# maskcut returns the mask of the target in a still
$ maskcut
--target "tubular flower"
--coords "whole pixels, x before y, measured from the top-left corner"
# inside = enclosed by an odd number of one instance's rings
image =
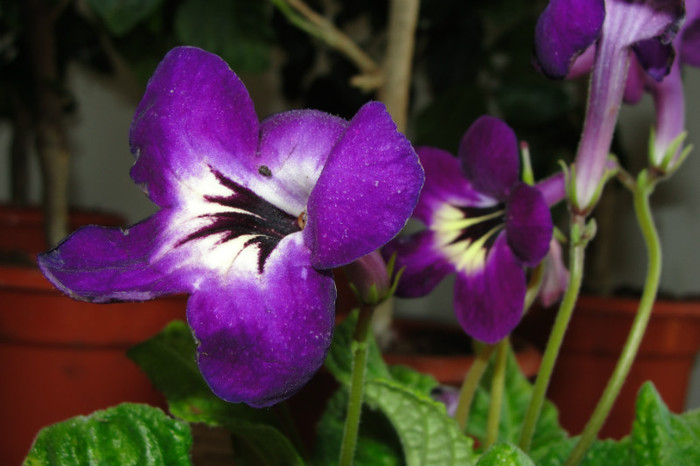
[[[681,69],[684,64],[700,67],[700,0],[685,0],[686,18],[680,30],[674,39],[672,44],[676,54],[676,58],[671,66],[669,74],[660,81],[647,73],[639,60],[633,57],[625,91],[625,102],[635,103],[640,99],[644,89],[650,92],[654,100],[656,115],[653,144],[650,149],[650,164],[664,173],[672,171],[677,167],[683,153],[682,140],[678,140],[685,132],[685,105]],[[653,42],[647,46],[654,46]]]
[[[519,181],[519,158],[517,140],[511,128],[496,118],[483,116],[472,125],[461,141],[457,158],[437,148],[423,147],[417,150],[426,173],[426,182],[414,214],[428,228],[413,235],[395,239],[382,250],[386,257],[397,253],[396,269],[405,268],[397,290],[397,296],[412,297],[428,294],[447,274],[456,273],[455,304],[457,319],[468,335],[491,344],[507,335],[518,323],[523,309],[526,287],[525,266],[534,266],[548,253],[553,227],[547,199],[540,190]],[[562,189],[547,189],[548,194],[562,193],[557,201],[563,197],[563,178],[559,177]]]
[[[71,235],[55,249],[39,257],[40,268],[53,284],[75,299],[97,302],[145,300],[172,293],[188,293],[187,318],[198,346],[198,366],[212,390],[223,399],[259,407],[271,405],[292,395],[308,381],[324,360],[332,336],[336,291],[329,269],[349,263],[385,244],[403,227],[416,203],[424,174],[410,143],[400,134],[381,103],[366,103],[350,121],[312,110],[288,111],[259,121],[245,86],[219,57],[195,48],[183,47],[172,50],[158,66],[137,109],[130,131],[131,148],[136,160],[130,174],[161,210],[127,230],[88,226]]]
[[[590,59],[591,53],[585,53],[590,46],[595,48],[588,106],[582,135],[577,152],[575,164],[576,174],[574,207],[583,212],[588,211],[596,201],[605,169],[605,164],[624,91],[631,51],[634,51],[646,70],[657,79],[661,79],[668,71],[673,58],[673,50],[670,44],[684,15],[682,0],[551,0],[539,18],[535,33],[535,54],[538,65],[545,74],[553,78],[563,78],[573,70],[575,58]]]

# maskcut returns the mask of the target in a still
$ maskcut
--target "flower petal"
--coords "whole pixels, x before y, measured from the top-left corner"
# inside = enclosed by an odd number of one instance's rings
[[[382,253],[387,260],[395,253],[396,257],[395,270],[403,270],[396,292],[397,296],[404,297],[415,297],[424,296],[431,292],[442,280],[448,274],[454,272],[454,268],[437,249],[436,240],[432,231],[427,230],[408,236],[402,236],[394,239],[382,249]]]
[[[682,33],[682,38],[680,54],[682,63],[688,64],[696,67],[700,67],[700,17],[696,17],[693,21],[685,26]],[[700,7],[696,7],[698,13],[696,14],[700,15]]]
[[[271,203],[297,217],[304,211],[311,192],[330,153],[337,141],[343,134],[348,123],[342,119],[316,110],[297,110],[280,113],[267,118],[261,123],[260,142],[256,158],[258,165],[254,170],[258,173],[251,180],[249,187],[259,195]]]
[[[458,159],[446,151],[430,147],[418,147],[417,152],[425,172],[425,182],[417,205],[413,213],[413,217],[418,218],[428,226],[432,225],[434,214],[442,205],[447,204],[462,206],[474,206],[479,207],[492,204],[493,200],[475,190],[462,174]]]
[[[561,79],[566,76],[575,58],[597,39],[602,29],[605,13],[605,5],[603,0],[550,0],[548,5],[538,19],[535,31],[535,57],[542,71],[551,78]]]
[[[633,50],[641,66],[655,81],[659,82],[669,73],[671,65],[675,57],[675,51],[672,44],[668,43],[662,43],[657,37],[640,41],[633,45]]]
[[[458,272],[455,288],[455,308],[458,321],[468,335],[487,343],[494,343],[507,336],[518,323],[522,314],[526,289],[526,281],[525,274],[517,259],[513,255],[506,241],[505,235],[500,234],[489,251],[483,268],[476,270]]]
[[[264,274],[259,281],[246,276],[213,286],[203,287],[193,295],[188,303],[188,321],[198,342],[198,364],[204,377],[216,395],[230,402],[244,402],[255,407],[269,406],[290,397],[304,385],[322,365],[331,341],[334,319],[335,286],[330,274],[315,271],[310,265],[309,251],[303,246],[300,235],[290,235],[278,247],[268,261]]]
[[[506,228],[507,242],[516,257],[526,265],[533,266],[540,262],[548,252],[553,230],[553,225],[549,208],[541,192],[537,188],[518,182],[511,192],[507,205],[506,220]]]
[[[506,123],[499,119],[491,116],[482,116],[473,123],[461,140],[458,155],[460,159],[462,170],[466,177],[472,184],[476,190],[502,201],[507,195],[509,189],[519,178],[519,156],[517,139],[514,132]]]
[[[351,121],[344,135],[338,142],[330,156],[309,199],[308,206],[308,218],[304,232],[305,241],[312,251],[312,264],[319,269],[332,268],[346,264],[382,246],[397,234],[405,224],[416,204],[425,177],[416,154],[408,140],[399,132],[382,103],[372,102],[363,106]]]
[[[211,167],[224,174],[227,178],[241,182],[253,168],[249,167],[258,142],[258,122],[252,102],[243,84],[222,59],[217,56],[193,47],[178,47],[169,52],[157,68],[136,111],[130,132],[131,149],[137,160],[130,173],[136,183],[142,185],[153,202],[163,207],[175,204],[173,192],[176,184],[190,185],[192,180],[201,178]]]
[[[93,226],[83,227],[68,237],[54,249],[39,256],[38,262],[40,268],[47,278],[59,289],[74,299],[100,303],[115,301],[143,301],[163,295],[189,291],[185,284],[150,263],[151,252],[158,246],[156,238],[163,222],[161,215],[157,214],[152,217],[127,229],[101,227]]]
[[[637,104],[641,99],[644,93],[646,80],[648,78],[645,78],[646,72],[633,53],[630,57],[630,61],[623,97],[623,101],[628,104]]]
[[[539,296],[543,306],[549,307],[560,299],[564,293],[568,285],[569,277],[569,273],[563,261],[561,245],[556,238],[552,238],[548,255],[546,256],[544,265],[545,269]]]

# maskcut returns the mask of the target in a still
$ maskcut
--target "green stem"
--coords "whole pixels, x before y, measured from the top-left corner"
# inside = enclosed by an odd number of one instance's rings
[[[567,465],[579,464],[597,435],[615,401],[628,374],[644,335],[652,310],[659,284],[661,273],[661,249],[658,234],[653,221],[649,200],[654,186],[654,181],[649,179],[645,170],[640,175],[633,191],[635,212],[643,235],[648,255],[648,267],[645,285],[640,302],[639,307],[626,342],[614,371],[592,415],[567,461]]]
[[[488,362],[496,346],[497,345],[484,345],[477,354],[475,360],[469,369],[466,374],[460,390],[458,405],[455,415],[455,417],[463,433],[467,426],[470,409],[476,390],[488,364]]]
[[[360,309],[352,343],[353,361],[347,413],[341,446],[339,466],[348,466],[352,465],[356,446],[363,401],[364,385],[368,347],[368,338],[370,334],[371,323],[374,307],[364,307]]]
[[[540,414],[553,369],[555,363],[579,293],[583,275],[584,252],[588,238],[584,238],[585,220],[583,216],[575,215],[572,220],[569,248],[569,256],[570,278],[545,350],[539,372],[533,390],[532,396],[526,412],[518,444],[521,449],[526,452],[529,450],[532,439]]]
[[[495,443],[498,439],[499,425],[500,421],[504,390],[507,358],[507,351],[509,344],[509,339],[506,337],[497,344],[497,352],[491,387],[491,395],[486,434],[484,445],[485,449]]]

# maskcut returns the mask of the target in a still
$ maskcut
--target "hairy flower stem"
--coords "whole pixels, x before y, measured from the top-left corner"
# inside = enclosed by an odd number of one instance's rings
[[[458,406],[456,410],[455,417],[460,427],[460,430],[464,432],[467,426],[470,409],[476,390],[488,364],[488,362],[496,346],[486,344],[479,350],[473,363],[467,372],[461,387],[459,395]]]
[[[652,216],[649,199],[655,185],[655,180],[650,178],[647,171],[643,171],[639,176],[635,187],[633,191],[635,212],[646,245],[648,257],[648,266],[645,284],[636,316],[626,342],[614,371],[593,413],[565,464],[570,465],[579,464],[597,435],[615,401],[626,378],[639,348],[652,312],[660,280],[662,256],[659,238]]]
[[[499,426],[503,401],[507,358],[509,344],[509,340],[507,337],[496,344],[496,357],[491,387],[491,394],[489,412],[487,421],[486,436],[484,442],[485,449],[495,443],[498,439]]]
[[[585,232],[585,217],[578,215],[574,215],[571,222],[571,226],[569,254],[570,277],[568,286],[558,311],[557,316],[548,341],[538,375],[533,390],[532,396],[526,412],[519,440],[518,445],[525,453],[529,450],[535,429],[542,407],[553,369],[579,293],[583,275],[583,265],[585,248],[590,235]]]
[[[368,339],[370,334],[371,322],[375,307],[362,306],[360,309],[352,343],[353,362],[352,366],[351,381],[347,413],[344,429],[339,462],[339,466],[352,466],[356,446],[363,401],[364,387],[368,346]]]

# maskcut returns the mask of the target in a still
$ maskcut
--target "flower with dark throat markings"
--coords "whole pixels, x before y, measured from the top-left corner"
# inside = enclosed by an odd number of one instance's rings
[[[201,372],[213,391],[225,400],[263,407],[288,398],[307,382],[323,362],[332,337],[336,291],[330,269],[350,263],[380,247],[399,232],[415,207],[424,176],[416,155],[407,139],[399,133],[382,103],[366,103],[350,121],[309,109],[279,113],[259,122],[252,101],[240,80],[219,57],[196,48],[182,47],[172,50],[158,66],[136,111],[129,137],[136,160],[130,174],[160,209],[149,218],[127,229],[87,227],[77,231],[53,250],[40,256],[39,266],[50,281],[73,298],[100,303],[131,300],[145,300],[172,293],[188,293],[187,318],[198,345],[197,358]]]
[[[485,115],[471,126],[460,143],[458,158],[437,148],[423,147],[416,149],[426,173],[426,181],[414,214],[427,228],[423,231],[393,240],[382,251],[388,257],[396,252],[396,269],[404,269],[396,294],[405,297],[423,296],[428,293],[447,275],[453,273],[457,275],[455,287],[455,311],[459,322],[467,334],[484,342],[493,343],[505,337],[519,322],[523,309],[526,290],[526,266],[536,266],[549,251],[553,228],[549,207],[564,197],[564,181],[562,175],[532,187],[520,180],[518,144],[513,130],[502,121]]]

